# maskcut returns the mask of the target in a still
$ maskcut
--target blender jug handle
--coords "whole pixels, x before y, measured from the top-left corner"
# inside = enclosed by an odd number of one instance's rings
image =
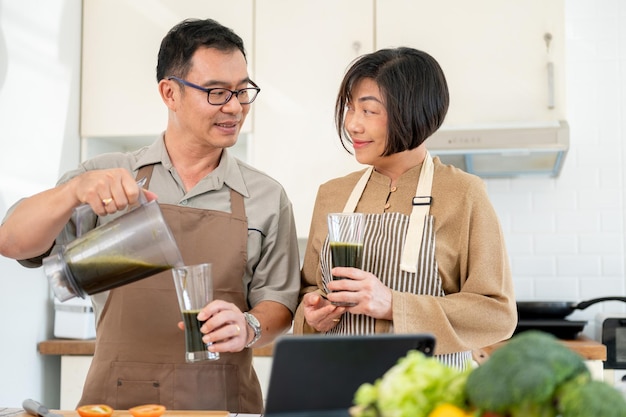
[[[147,177],[144,177],[137,181],[137,185],[139,186],[139,204],[142,205],[146,204],[148,202],[144,192],[143,187],[147,181]]]
[[[75,208],[76,220],[76,237],[80,237],[83,232],[83,218],[88,214],[94,212],[88,204],[83,204]],[[138,199],[139,205],[143,205],[148,202],[144,192],[143,187],[147,181],[147,177],[144,177],[137,181],[137,185],[139,186],[139,194]],[[129,211],[137,205],[127,207]]]

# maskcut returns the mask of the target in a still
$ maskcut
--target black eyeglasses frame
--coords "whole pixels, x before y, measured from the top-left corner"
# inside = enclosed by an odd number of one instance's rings
[[[239,101],[239,103],[243,105],[251,104],[256,98],[261,90],[252,80],[248,80],[248,83],[254,87],[247,87],[242,89],[236,90],[231,90],[223,87],[207,88],[201,86],[186,80],[180,78],[175,76],[168,76],[167,79],[170,80],[174,80],[184,85],[207,93],[207,102],[212,105],[222,106],[228,103],[234,95],[239,100],[239,95],[243,92],[249,92],[249,90],[256,91],[255,95],[250,101],[244,102]],[[210,100],[210,93],[216,90],[220,90],[227,91],[229,94],[223,103],[212,103]]]

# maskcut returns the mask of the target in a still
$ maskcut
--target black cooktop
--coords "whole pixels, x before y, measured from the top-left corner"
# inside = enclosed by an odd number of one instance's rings
[[[551,334],[560,339],[564,339],[568,340],[577,338],[578,334],[582,331],[587,322],[588,321],[573,321],[565,319],[533,319],[531,320],[519,320],[516,328],[514,334],[529,330],[539,330]]]

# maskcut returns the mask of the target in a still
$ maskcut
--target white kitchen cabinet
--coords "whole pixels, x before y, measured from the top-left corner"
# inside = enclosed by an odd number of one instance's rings
[[[283,184],[294,206],[298,236],[307,236],[316,192],[321,183],[362,167],[341,146],[334,125],[334,106],[339,84],[353,58],[379,48],[406,45],[430,52],[442,65],[450,87],[451,103],[444,127],[548,124],[565,119],[564,0],[478,0],[471,2],[460,0],[302,0],[237,0],[226,2],[209,0],[84,0],[81,130],[83,159],[102,152],[134,149],[153,140],[166,127],[166,110],[159,97],[155,77],[156,57],[160,41],[169,28],[185,17],[212,17],[233,28],[246,42],[250,74],[262,90],[251,111],[236,150],[237,155],[269,174]],[[552,37],[548,48],[544,37],[547,33]]]
[[[447,0],[321,1],[256,0],[255,36],[255,72],[263,90],[256,104],[254,137],[251,154],[253,163],[280,181],[286,189],[294,205],[298,234],[306,237],[318,185],[328,179],[345,174],[361,167],[341,148],[333,123],[333,112],[337,91],[345,70],[356,56],[384,47],[409,46],[424,50],[434,56],[442,66],[450,87],[451,102],[444,128],[551,125],[565,119],[564,0],[516,0],[512,1],[490,0]],[[546,33],[552,38],[547,44]]]
[[[469,2],[461,0],[385,0],[376,2],[376,48],[409,46],[426,51],[434,57],[442,66],[449,85],[451,100],[445,126],[539,123],[548,123],[565,119],[565,57],[564,0],[478,0]],[[552,37],[548,48],[544,37],[547,33]],[[553,78],[549,71],[550,62],[553,72]]]
[[[186,18],[212,18],[231,28],[242,37],[247,48],[248,62],[253,62],[252,34],[253,26],[253,0],[231,0],[227,2],[215,0],[83,0],[83,29],[80,133],[83,140],[83,157],[111,150],[127,150],[152,141],[165,129],[167,121],[167,111],[158,93],[156,75],[157,56],[161,40],[172,26]],[[243,128],[249,130],[249,120]]]
[[[90,366],[93,358],[92,356],[62,355],[61,360],[60,391],[60,409],[65,410],[72,410],[76,408],[81,398],[84,384]]]
[[[250,153],[252,163],[278,180],[285,188],[294,206],[297,230],[299,237],[308,234],[314,200],[319,184],[331,178],[346,174],[360,167],[342,147],[334,127],[334,105],[340,82],[349,63],[358,55],[373,51],[373,0],[315,0],[301,1],[279,0],[257,0],[255,26],[255,77],[262,90],[255,104],[254,135]]]

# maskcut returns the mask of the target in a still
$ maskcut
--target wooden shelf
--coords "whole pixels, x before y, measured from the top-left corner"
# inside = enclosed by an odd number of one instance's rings
[[[48,355],[82,355],[93,356],[95,349],[95,339],[83,340],[57,339],[43,341],[38,344],[38,350],[41,354]]]

